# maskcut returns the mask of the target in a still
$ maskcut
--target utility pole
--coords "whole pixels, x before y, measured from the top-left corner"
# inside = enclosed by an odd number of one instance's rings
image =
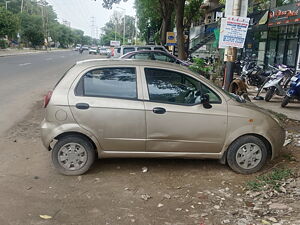
[[[135,29],[135,38],[134,36],[135,42],[135,46],[137,43],[137,18],[135,15],[135,25],[134,23]]]
[[[94,37],[95,25],[95,18],[93,15],[91,18],[91,37],[93,38]]]
[[[124,14],[124,19],[123,23],[124,21],[123,34],[123,46],[125,43],[125,39],[126,27],[125,23],[126,25],[126,9],[120,7],[116,7],[118,8],[122,10],[123,10]]]
[[[21,14],[23,11],[24,0],[22,0],[21,3]]]
[[[6,11],[8,8],[8,3],[10,3],[10,1],[5,1],[6,7]]]
[[[231,83],[233,79],[233,75],[235,64],[236,59],[237,55],[237,48],[233,47],[228,47],[225,49],[224,60],[225,61],[226,61],[225,75],[224,84],[224,88],[227,92],[229,89],[230,83]],[[234,0],[233,3],[233,8],[232,15],[235,16],[240,16],[241,10],[241,0]],[[228,0],[226,3],[227,4]]]

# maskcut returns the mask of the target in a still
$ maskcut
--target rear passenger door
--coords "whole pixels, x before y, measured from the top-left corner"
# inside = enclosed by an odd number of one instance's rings
[[[144,105],[143,101],[139,101],[141,93],[138,90],[140,86],[140,79],[138,75],[138,71],[136,67],[126,67],[112,67],[92,68],[85,71],[77,79],[69,93],[69,103],[75,119],[81,127],[90,131],[98,138],[102,148],[106,151],[145,151],[145,140],[146,134]]]

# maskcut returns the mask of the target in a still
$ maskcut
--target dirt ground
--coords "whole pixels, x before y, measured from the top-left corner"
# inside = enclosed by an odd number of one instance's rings
[[[93,167],[87,174],[80,176],[64,176],[57,173],[51,163],[50,154],[41,144],[39,125],[43,116],[42,102],[37,102],[32,111],[23,121],[17,124],[7,132],[6,136],[0,139],[0,156],[1,160],[0,169],[0,225],[7,225],[62,225],[66,224],[83,225],[124,225],[128,224],[147,225],[185,225],[194,224],[203,225],[236,224],[240,225],[259,224],[300,224],[300,209],[297,203],[300,199],[300,194],[291,196],[282,194],[270,201],[283,203],[288,206],[288,211],[282,214],[271,211],[266,215],[255,213],[253,208],[255,204],[246,194],[245,183],[258,175],[272,170],[277,167],[290,167],[295,171],[299,171],[300,149],[292,143],[285,147],[281,156],[267,165],[260,173],[246,176],[234,173],[226,165],[222,165],[213,160],[157,159],[110,159],[98,160]],[[286,125],[289,132],[300,133],[300,123],[288,121]],[[268,215],[276,218],[276,222],[267,219]],[[143,167],[147,167],[147,172],[143,172]],[[292,156],[293,160],[286,156]]]

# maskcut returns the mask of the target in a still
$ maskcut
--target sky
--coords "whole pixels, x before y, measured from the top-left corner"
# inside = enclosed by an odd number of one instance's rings
[[[104,9],[102,6],[102,0],[47,0],[48,3],[53,6],[54,11],[57,13],[59,22],[66,20],[70,23],[71,27],[83,30],[85,33],[85,35],[96,37],[97,34],[100,35],[100,28],[104,26],[108,21],[114,10],[119,12],[123,14],[125,11],[120,8],[126,9],[126,15],[135,16],[134,0],[128,0],[125,4],[122,0],[120,4],[114,4],[112,10]],[[92,29],[93,19],[94,16],[94,29]]]

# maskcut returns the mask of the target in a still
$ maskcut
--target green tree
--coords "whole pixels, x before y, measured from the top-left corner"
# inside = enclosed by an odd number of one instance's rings
[[[147,42],[148,42],[148,33],[151,29],[154,33],[158,33],[160,30],[162,19],[160,12],[160,8],[159,0],[136,0],[135,3],[136,12],[138,20],[137,21],[137,25],[140,31],[141,37],[141,38]]]
[[[161,0],[158,5],[161,9],[165,8],[165,4],[166,4],[170,7],[174,6],[176,26],[177,36],[178,57],[181,59],[186,59],[187,55],[185,51],[185,47],[184,42],[185,42],[184,29],[185,7],[186,5],[190,5],[192,1],[190,1],[186,4],[187,0]],[[156,6],[155,1],[156,0],[136,0],[135,2],[137,10],[137,14],[140,15],[146,15],[150,12],[147,11],[152,11],[152,13],[156,13],[158,11],[148,7],[155,6]],[[151,19],[154,17],[150,16],[143,16],[142,18],[143,20],[141,24],[143,24],[144,29],[153,26]],[[111,9],[113,4],[117,4],[122,0],[103,0],[103,7],[110,9]],[[163,10],[160,10],[161,13],[159,14],[160,18],[161,22],[163,18]],[[142,8],[141,6],[144,4],[150,6],[145,8],[143,13]],[[166,19],[165,23],[166,22],[170,22],[171,18],[172,17]],[[197,8],[196,9],[197,13],[199,13],[201,9]],[[159,24],[160,27],[162,23],[156,23],[155,21],[155,25]],[[164,35],[162,31],[161,33],[161,37]],[[147,32],[143,31],[141,32],[145,33]],[[143,29],[143,28],[139,26],[139,27]],[[139,3],[142,2],[141,4]]]
[[[22,13],[20,16],[21,22],[21,34],[22,40],[26,42],[28,46],[30,44],[34,47],[40,46],[43,45],[44,41],[44,37],[42,20],[41,16],[34,15],[30,15],[26,13]]]
[[[19,27],[19,18],[15,15],[4,8],[2,7],[0,7],[0,38],[6,36],[6,35],[10,38],[11,38],[16,34]]]

